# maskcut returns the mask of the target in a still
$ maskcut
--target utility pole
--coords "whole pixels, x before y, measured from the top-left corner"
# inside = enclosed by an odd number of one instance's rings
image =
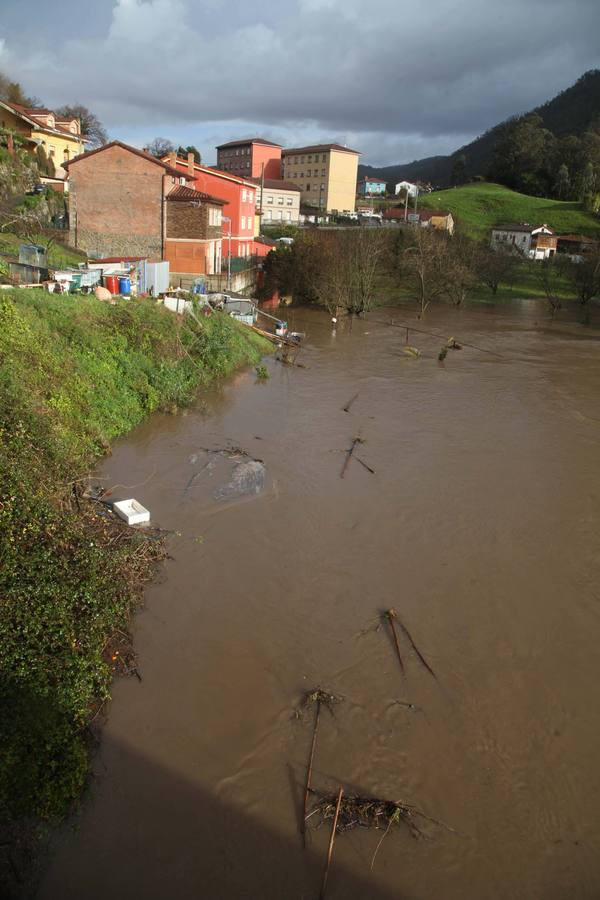
[[[408,189],[406,189],[405,204],[404,219],[405,223],[407,222],[408,208],[408,204],[409,194]]]
[[[261,192],[260,197],[259,219],[260,225],[259,232],[262,233],[262,220],[263,208],[264,186],[264,171],[265,167],[264,162],[261,165],[261,173],[260,188]]]
[[[222,216],[222,221],[229,223],[228,240],[228,255],[227,278],[227,289],[230,290],[231,288],[231,234],[232,222],[231,218],[226,216]]]

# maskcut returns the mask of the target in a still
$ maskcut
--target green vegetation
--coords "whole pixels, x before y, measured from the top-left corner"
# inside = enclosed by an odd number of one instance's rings
[[[493,225],[503,222],[528,222],[534,224],[546,223],[559,232],[566,233],[571,232],[600,237],[600,218],[584,210],[580,203],[571,201],[558,201],[524,195],[498,184],[484,182],[470,184],[455,188],[420,196],[419,205],[425,208],[448,209],[466,233],[479,238],[485,237]]]
[[[48,262],[50,268],[61,268],[74,267],[87,260],[86,254],[82,252],[56,241],[50,241],[48,233],[35,234],[28,238],[9,232],[0,232],[0,255],[18,257],[19,248],[20,244],[32,242],[48,247]]]
[[[116,437],[128,431],[154,410],[191,402],[198,387],[244,363],[256,364],[270,345],[257,335],[220,313],[184,321],[150,301],[120,301],[114,307],[91,298],[73,298],[26,290],[0,292],[0,618],[0,816],[10,819],[25,815],[60,815],[80,792],[87,773],[86,728],[108,694],[111,676],[127,649],[119,651],[114,639],[118,629],[127,643],[128,621],[141,584],[151,576],[154,562],[163,554],[160,542],[115,522],[102,505],[83,498],[80,478]]]

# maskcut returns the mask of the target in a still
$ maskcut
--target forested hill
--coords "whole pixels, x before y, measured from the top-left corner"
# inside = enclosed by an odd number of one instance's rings
[[[461,164],[461,159],[464,155],[464,173],[466,177],[487,176],[492,165],[495,147],[506,131],[529,116],[536,115],[540,117],[542,126],[558,138],[564,138],[570,135],[580,136],[595,122],[600,123],[600,70],[589,70],[575,83],[552,99],[528,113],[499,124],[449,156],[434,156],[411,162],[379,168],[363,165],[359,167],[359,177],[368,174],[395,183],[401,180],[421,180],[442,187],[452,185],[456,163]]]

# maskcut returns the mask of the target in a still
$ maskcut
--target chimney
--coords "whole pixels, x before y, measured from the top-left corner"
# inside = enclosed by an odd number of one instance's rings
[[[14,144],[13,135],[9,133],[8,132],[7,141],[7,151],[10,155],[14,155]]]
[[[168,159],[169,165],[173,168],[177,168],[177,152],[173,152],[169,154]]]
[[[188,174],[192,177],[194,177],[194,170],[195,158],[193,152],[187,152],[187,158]]]

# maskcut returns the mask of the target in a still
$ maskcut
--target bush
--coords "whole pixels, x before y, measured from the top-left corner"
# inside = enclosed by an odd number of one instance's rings
[[[183,320],[150,301],[122,301],[113,307],[92,298],[75,298],[23,291],[0,297],[0,640],[0,813],[6,817],[61,814],[78,794],[87,775],[86,726],[108,694],[113,668],[107,646],[116,629],[127,632],[129,617],[141,584],[151,576],[156,559],[162,555],[161,545],[102,516],[98,506],[74,495],[72,481],[118,436],[132,428],[151,411],[191,401],[200,385],[242,363],[257,363],[268,344],[224,314],[215,314],[199,323]]]

